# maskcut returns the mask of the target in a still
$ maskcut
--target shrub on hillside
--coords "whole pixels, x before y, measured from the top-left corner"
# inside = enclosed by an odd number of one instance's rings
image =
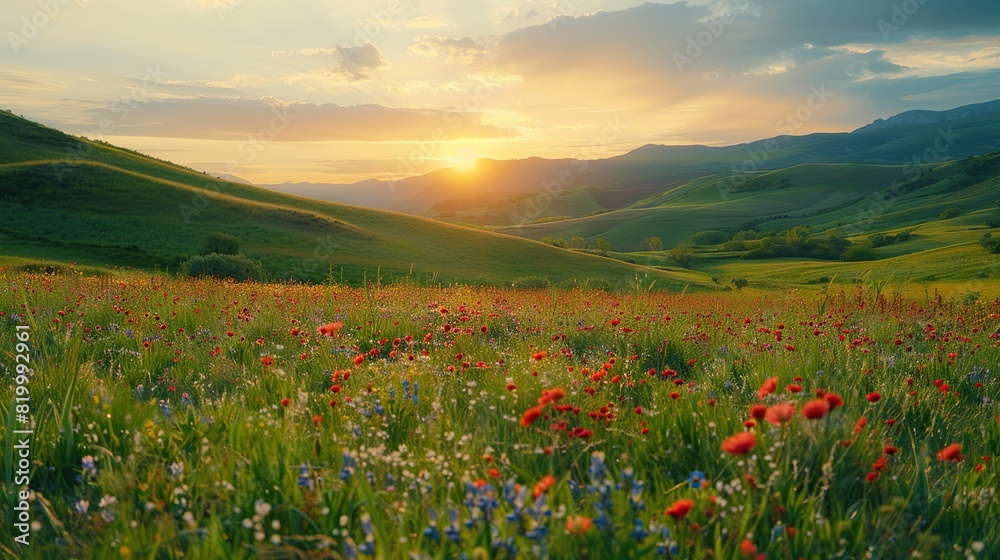
[[[749,230],[743,230],[739,231],[732,236],[732,241],[746,241],[758,239],[760,236],[757,231]]]
[[[238,237],[220,232],[211,232],[206,239],[204,254],[208,255],[214,253],[222,255],[236,255],[240,252],[241,241]]]
[[[698,232],[692,235],[689,240],[692,243],[696,245],[717,245],[725,243],[729,241],[729,237],[721,231],[715,230],[707,230]]]
[[[981,246],[991,253],[996,254],[1000,253],[1000,238],[995,238],[989,233],[985,233],[980,240]]]
[[[962,213],[960,208],[954,207],[948,209],[941,213],[938,219],[941,220],[949,219],[957,217]]]
[[[777,258],[778,254],[774,251],[769,249],[764,249],[755,249],[751,250],[744,254],[742,258],[749,259],[768,259]]]
[[[895,240],[894,236],[888,236],[881,234],[876,234],[869,236],[868,241],[870,246],[874,248],[882,247],[891,243]]]
[[[694,257],[694,251],[691,245],[685,241],[679,244],[671,251],[670,256],[677,264],[684,268],[690,268]]]
[[[236,280],[241,282],[250,280],[261,281],[265,279],[266,275],[261,264],[242,254],[234,255],[213,253],[208,255],[196,256],[189,258],[184,265],[189,276],[196,277],[211,277]]]
[[[853,245],[842,254],[841,259],[845,261],[862,261],[875,260],[876,258],[874,253],[871,248],[865,245]]]

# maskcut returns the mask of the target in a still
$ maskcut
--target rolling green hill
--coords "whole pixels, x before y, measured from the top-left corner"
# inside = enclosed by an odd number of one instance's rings
[[[520,277],[539,275],[554,281],[597,279],[620,285],[638,276],[657,281],[657,286],[679,288],[699,278],[694,275],[677,275],[594,255],[568,251],[524,239],[442,223],[408,215],[294,197],[251,186],[218,180],[185,168],[102,143],[75,138],[4,112],[0,113],[0,262],[21,266],[31,263],[76,263],[80,266],[178,270],[183,260],[203,251],[208,235],[217,232],[239,237],[245,254],[262,262],[268,272],[276,278],[319,281],[329,278],[359,283],[364,277],[390,279],[408,276],[418,282],[487,282],[508,283]]]
[[[569,159],[549,160],[538,158],[502,161],[482,159],[471,169],[448,168],[390,183],[372,180],[352,185],[271,185],[279,191],[406,212],[446,221],[500,227],[523,224],[534,220],[563,216],[582,218],[597,212],[641,206],[700,178],[713,175],[730,183],[715,186],[729,190],[739,190],[759,173],[809,164],[913,165],[928,162],[955,161],[1000,150],[1000,100],[943,111],[913,111],[880,120],[851,132],[810,134],[801,136],[784,135],[731,146],[680,145],[670,146],[650,144],[612,158],[584,161]]]
[[[1000,218],[995,202],[1000,195],[1000,156],[999,152],[957,162],[949,162],[921,170],[915,167],[854,164],[803,164],[773,171],[760,171],[744,175],[734,184],[731,173],[709,175],[639,202],[632,207],[589,217],[500,229],[535,239],[583,237],[589,240],[604,238],[617,250],[629,251],[639,249],[647,237],[659,236],[668,248],[686,240],[699,231],[714,229],[732,233],[745,229],[779,231],[805,225],[814,233],[829,231],[848,237],[913,226],[934,220],[945,210],[955,207],[966,213],[991,207]]]
[[[733,278],[748,278],[752,286],[775,289],[808,284],[889,282],[929,290],[940,288],[951,297],[963,297],[974,292],[989,293],[1000,287],[1000,255],[987,252],[980,242],[985,233],[1000,238],[1000,152],[925,167],[852,164],[807,164],[743,175],[735,184],[730,173],[708,175],[639,202],[632,207],[585,218],[534,224],[508,229],[526,237],[569,240],[573,236],[610,241],[616,258],[659,268],[680,265],[670,250],[648,251],[644,240],[658,235],[667,248],[689,240],[697,231],[720,230],[732,237],[737,231],[755,230],[747,239],[765,240],[694,246],[685,264],[690,270],[707,274],[724,286]],[[851,241],[856,252],[843,255],[839,261],[775,256],[750,258],[753,246],[767,248],[766,236],[806,227],[808,236],[819,241],[833,235]]]

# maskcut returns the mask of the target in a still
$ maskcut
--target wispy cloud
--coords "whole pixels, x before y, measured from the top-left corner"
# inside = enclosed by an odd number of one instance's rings
[[[225,140],[244,140],[257,135],[277,118],[287,124],[273,140],[283,142],[355,141],[364,142],[400,142],[425,140],[433,130],[438,129],[453,139],[494,139],[517,136],[516,130],[483,124],[481,115],[474,113],[458,113],[441,110],[391,108],[378,105],[343,106],[332,104],[290,103],[268,98],[254,99],[245,98],[229,99],[201,97],[193,99],[154,99],[133,104],[127,121],[116,127],[116,135],[131,136]],[[90,111],[96,121],[108,119],[117,121],[117,116],[111,108],[97,108]]]
[[[349,46],[336,46],[340,59],[333,67],[333,73],[340,76],[348,82],[358,82],[373,79],[375,71],[390,67],[389,62],[385,60],[377,47],[370,43],[357,47]]]
[[[479,66],[491,61],[495,48],[498,43],[498,37],[490,36],[453,38],[437,35],[423,35],[416,38],[410,49],[411,53],[428,58],[443,56],[447,64],[457,64],[463,66]]]
[[[448,19],[440,15],[425,15],[403,21],[387,20],[386,21],[374,20],[377,23],[393,29],[427,29],[452,27],[453,25]]]

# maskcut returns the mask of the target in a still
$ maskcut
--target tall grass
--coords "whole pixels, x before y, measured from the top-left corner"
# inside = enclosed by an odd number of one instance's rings
[[[362,288],[242,284],[144,277],[94,278],[0,273],[0,340],[11,339],[15,322],[33,321],[37,355],[31,386],[36,426],[32,511],[39,524],[26,550],[4,533],[0,545],[23,557],[134,558],[453,558],[602,558],[715,557],[820,558],[991,557],[1000,538],[994,455],[999,448],[997,302],[912,301],[866,286],[809,297],[793,294],[670,295],[650,291],[644,279],[630,293],[366,285]],[[750,406],[795,403],[795,413],[785,422],[751,421]],[[844,404],[812,420],[801,412],[821,391],[837,394]],[[12,386],[2,386],[4,462],[10,464]],[[740,456],[723,451],[723,440],[745,431],[755,434],[757,444]],[[962,461],[941,460],[939,452],[960,443]],[[316,328],[336,320],[343,326],[324,336]],[[684,499],[694,503],[683,516],[673,507]],[[533,423],[521,420],[535,406],[543,407]],[[771,395],[760,392],[771,377],[778,378]],[[8,477],[1,486],[8,501],[14,490]],[[10,527],[9,507],[0,520]]]

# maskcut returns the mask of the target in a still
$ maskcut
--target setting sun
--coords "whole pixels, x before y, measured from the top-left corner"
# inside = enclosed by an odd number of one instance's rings
[[[470,171],[474,169],[480,157],[478,153],[467,145],[449,158],[452,166],[462,171]]]

